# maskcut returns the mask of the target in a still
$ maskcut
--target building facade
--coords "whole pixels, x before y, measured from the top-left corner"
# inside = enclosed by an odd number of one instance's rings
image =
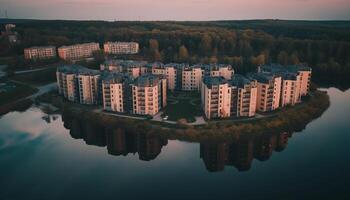
[[[257,81],[257,111],[263,112],[272,111],[279,108],[280,106],[281,91],[282,81],[282,77],[277,75],[275,75],[268,73],[254,73],[249,75],[249,78],[253,79]]]
[[[257,81],[248,79],[245,77],[241,75],[235,74],[237,75],[234,75],[231,81],[232,90],[231,99],[231,116],[242,117],[252,117],[254,116],[256,112],[257,88]]]
[[[91,70],[80,66],[70,65],[65,66],[57,68],[56,76],[58,85],[58,90],[60,94],[61,94],[70,101],[77,102],[83,104],[88,104],[90,105],[99,103],[100,93],[99,94],[100,86],[99,88],[100,78],[100,72],[96,70]]]
[[[217,77],[204,77],[201,87],[201,96],[202,108],[207,119],[216,118],[225,118],[230,117],[231,113],[231,87],[228,83],[223,77],[219,76]]]
[[[218,64],[220,65],[215,65],[211,66],[209,70],[210,70],[210,76],[215,76],[213,77],[219,76],[223,77],[227,80],[231,80],[233,75],[234,75],[234,70],[231,65],[224,65]]]
[[[201,89],[202,78],[204,77],[204,70],[200,67],[202,66],[192,66],[190,67],[186,67],[183,69],[182,70],[182,90],[187,91],[200,91]]]
[[[159,112],[160,109],[165,107],[167,103],[167,97],[166,78],[160,76],[149,74],[145,74],[135,79],[135,81],[131,84],[132,88],[133,104],[133,114],[148,115],[154,115]]]
[[[130,111],[130,102],[131,96],[130,87],[129,85],[131,80],[129,76],[124,74],[108,74],[108,75],[102,78],[102,88],[103,104],[104,110],[125,113]]]
[[[35,47],[25,48],[24,51],[24,58],[28,60],[45,59],[55,58],[56,56],[56,47],[52,46],[43,46],[41,47]]]
[[[94,52],[100,50],[99,44],[97,43],[86,43],[82,44],[79,44],[67,46],[63,46],[58,48],[58,54],[61,59],[66,60],[74,61],[75,60],[80,60],[80,59],[92,57],[93,53]]]
[[[108,43],[104,43],[104,52],[107,54],[134,54],[138,53],[139,49],[139,44],[135,42],[106,42]]]

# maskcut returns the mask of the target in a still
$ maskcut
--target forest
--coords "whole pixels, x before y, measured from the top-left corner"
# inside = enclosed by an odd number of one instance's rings
[[[11,46],[3,37],[0,41],[0,57],[17,56],[19,61],[23,53],[23,48],[32,46],[49,45],[59,46],[86,42],[98,42],[102,45],[106,41],[134,41],[140,43],[140,54],[131,58],[151,61],[197,63],[224,63],[231,64],[239,74],[256,70],[258,65],[272,63],[288,64],[307,63],[313,70],[313,80],[331,83],[338,82],[349,83],[350,71],[350,21],[302,21],[268,20],[224,21],[191,22],[169,21],[82,21],[42,20],[18,20],[0,19],[1,30],[6,23],[16,23],[16,31],[20,34],[21,45]]]

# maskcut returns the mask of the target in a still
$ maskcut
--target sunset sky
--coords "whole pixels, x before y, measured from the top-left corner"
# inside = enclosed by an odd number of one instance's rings
[[[325,20],[350,20],[350,0],[0,0],[0,18],[4,18],[6,10],[10,18],[52,19],[85,19],[108,20],[208,20],[231,19],[296,19]]]

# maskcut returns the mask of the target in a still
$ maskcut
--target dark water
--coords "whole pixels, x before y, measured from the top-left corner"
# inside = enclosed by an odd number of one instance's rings
[[[0,199],[135,199],[263,199],[350,199],[350,104],[350,90],[343,92],[334,88],[327,89],[331,99],[331,106],[321,117],[308,124],[304,131],[292,133],[266,134],[250,139],[242,139],[236,142],[208,143],[191,143],[171,140],[153,135],[128,134],[120,130],[96,126],[92,123],[68,118],[57,115],[48,116],[34,107],[22,113],[12,112],[0,118]]]

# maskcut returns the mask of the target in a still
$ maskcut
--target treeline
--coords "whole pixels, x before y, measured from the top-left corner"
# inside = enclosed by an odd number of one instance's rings
[[[0,55],[22,54],[24,47],[39,45],[53,45],[57,46],[85,42],[98,42],[102,43],[106,41],[134,41],[139,42],[141,47],[140,56],[149,61],[203,63],[225,63],[233,65],[237,72],[244,73],[255,70],[258,65],[273,62],[284,64],[308,63],[313,69],[314,77],[323,80],[346,80],[350,75],[350,43],[348,39],[350,22],[315,22],[314,26],[312,22],[294,21],[281,21],[261,20],[259,21],[247,21],[246,25],[241,21],[195,22],[117,22],[87,21],[83,22],[75,21],[26,21],[17,24],[17,30],[21,36],[22,44],[12,48],[6,47],[6,42],[0,42]]]

